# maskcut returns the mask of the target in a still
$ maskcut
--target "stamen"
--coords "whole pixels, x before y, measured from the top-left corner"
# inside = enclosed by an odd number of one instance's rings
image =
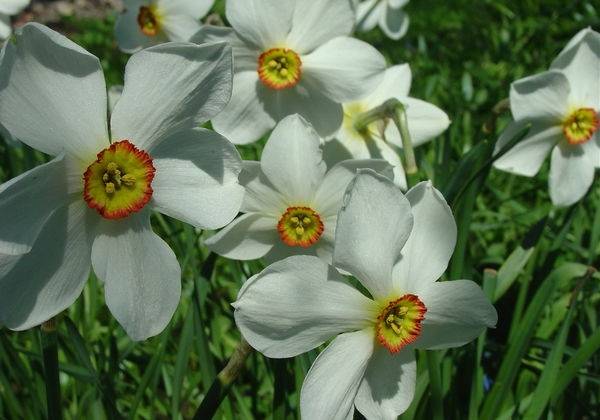
[[[421,324],[427,309],[417,296],[408,294],[396,299],[388,302],[383,308],[377,319],[376,334],[379,343],[388,349],[391,353],[395,353],[399,351],[407,345],[413,342],[419,337],[421,330]]]
[[[573,145],[577,145],[585,143],[591,139],[596,131],[600,128],[600,120],[595,109],[591,108],[579,108],[571,113],[563,122],[563,132],[568,142]]]
[[[306,248],[311,246],[319,240],[324,230],[324,225],[319,215],[315,211],[308,207],[289,207],[280,219],[277,228],[281,239],[287,246],[298,246]]]
[[[302,64],[299,55],[292,50],[285,48],[274,48],[265,52],[259,57],[258,66],[259,77],[263,84],[273,89],[280,90],[290,88],[299,83],[301,75],[301,68]]]

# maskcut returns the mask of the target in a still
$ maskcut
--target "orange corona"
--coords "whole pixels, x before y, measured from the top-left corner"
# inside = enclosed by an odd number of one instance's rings
[[[288,246],[298,246],[307,248],[318,242],[324,230],[324,225],[318,213],[308,207],[289,207],[279,220],[277,227],[281,240]]]
[[[140,210],[150,201],[153,191],[151,184],[154,178],[155,172],[152,159],[148,153],[137,148],[127,140],[124,140],[113,144],[99,153],[96,160],[88,167],[83,176],[84,180],[84,198],[90,208],[94,209],[106,219],[120,219]]]
[[[266,51],[261,54],[258,60],[258,72],[261,82],[268,87],[272,89],[279,90],[291,88],[298,84],[301,78],[302,70],[302,63],[298,54],[292,50],[287,48],[275,48]]]
[[[425,316],[427,310],[423,302],[416,296],[411,294],[407,294],[399,298],[389,301],[382,309],[377,319],[376,328],[376,335],[378,342],[392,353],[396,353],[409,344],[415,341],[419,336],[421,332],[421,323]]]
[[[563,132],[568,142],[573,145],[583,144],[591,139],[596,131],[600,128],[600,119],[599,119],[596,111],[592,108],[579,108],[572,112],[563,122],[562,126]]]

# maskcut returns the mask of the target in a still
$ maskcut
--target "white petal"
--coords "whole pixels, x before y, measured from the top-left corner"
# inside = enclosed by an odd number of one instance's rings
[[[274,218],[255,213],[248,213],[239,217],[219,232],[205,241],[205,245],[212,251],[220,255],[230,259],[241,260],[251,260],[260,258],[269,252],[278,241],[280,241],[277,230],[277,226],[278,220]]]
[[[0,68],[0,85],[5,86],[0,92],[0,121],[12,135],[30,146],[48,154],[57,155],[64,151],[83,160],[88,164],[95,159],[97,152],[108,146],[108,136],[106,119],[107,109],[107,100],[104,76],[98,59],[65,37],[37,23],[28,23],[16,32],[15,41],[5,43]]]
[[[337,37],[327,42],[311,53],[302,57],[303,67],[303,81],[332,99],[342,103],[359,99],[375,89],[382,79],[386,64],[384,58],[375,48],[364,42],[353,38],[345,37]]]
[[[416,382],[416,373],[417,367],[413,349],[406,349],[397,354],[392,354],[385,348],[377,346],[370,361],[361,384],[356,395],[355,404],[358,411],[367,419],[383,419],[394,420],[409,407],[414,397]]]
[[[385,3],[379,0],[366,0],[359,3],[356,8],[356,15],[357,29],[362,32],[366,32],[375,28],[379,22],[380,18],[386,6]]]
[[[405,6],[409,1],[410,0],[387,0],[387,2],[388,6],[394,9],[397,9]]]
[[[302,418],[314,420],[342,420],[353,419],[355,397],[372,354],[374,341],[372,330],[368,329],[340,335],[318,356],[308,373],[302,386],[300,403]]]
[[[374,303],[346,283],[335,269],[318,258],[310,256],[294,256],[273,264],[246,282],[240,291],[237,300],[234,304],[236,324],[247,341],[255,348],[268,357],[282,358],[295,356],[315,348],[338,333],[365,328],[373,317]]]
[[[109,114],[112,114],[117,102],[121,98],[123,90],[123,86],[121,85],[112,85],[108,90],[108,102]]]
[[[387,100],[393,98],[406,98],[409,93],[412,80],[412,75],[410,67],[407,63],[390,67],[385,70],[382,81],[372,93],[367,97],[363,99],[368,108],[373,108],[382,104]]]
[[[388,6],[383,9],[379,24],[383,32],[390,38],[394,40],[398,40],[406,34],[409,26],[409,16],[401,9],[394,9],[388,5]]]
[[[435,281],[440,278],[446,269],[455,247],[457,234],[457,227],[451,210],[441,193],[433,187],[430,182],[421,182],[411,189],[406,195],[411,207],[414,220],[414,224],[408,240],[402,250],[401,258],[394,267],[394,283],[397,290],[404,293],[418,291],[419,285]]]
[[[314,201],[322,215],[327,216],[332,215],[336,216],[342,206],[344,195],[347,188],[359,169],[371,169],[391,179],[393,178],[392,168],[386,160],[380,159],[357,159],[355,160],[347,160],[339,163],[329,170],[318,189],[315,196]]]
[[[244,196],[244,189],[238,182],[238,175],[241,170],[241,159],[235,147],[224,138],[215,132],[200,128],[181,131],[169,137],[155,148],[148,150],[154,159],[156,171],[152,186],[154,190],[153,205],[156,210],[202,229],[214,229],[222,227],[233,220],[238,213]]]
[[[320,146],[321,140],[310,124],[298,115],[292,115],[282,120],[274,129],[263,150],[261,161],[261,169],[273,186],[285,196],[290,205],[308,205],[312,200],[317,189],[321,183],[326,171],[326,166],[322,159],[322,152]]]
[[[163,17],[163,29],[167,37],[171,41],[179,41],[184,42],[189,40],[201,27],[200,22],[194,17],[187,15],[168,15]]]
[[[306,256],[317,257],[317,248],[320,241],[316,244],[307,248],[300,247],[296,246],[287,246],[278,236],[278,240],[275,243],[273,247],[262,259],[268,264],[283,260],[289,257],[296,256]],[[329,263],[330,261],[323,260],[324,262]]]
[[[152,232],[148,213],[141,213],[120,221],[108,221],[103,223],[93,244],[92,253],[92,262],[94,270],[99,278],[104,281],[106,303],[113,315],[123,327],[131,339],[140,341],[161,333],[169,322],[179,302],[181,289],[180,279],[181,271],[174,253],[164,241]]]
[[[544,161],[554,146],[563,138],[562,130],[559,125],[551,126],[539,123],[532,126],[527,136],[494,162],[494,167],[501,170],[515,174],[531,177],[538,173]],[[503,132],[497,142],[495,149],[495,154],[501,150],[526,126],[526,122],[511,122]]]
[[[553,62],[550,69],[555,69],[562,70],[569,80],[571,86],[573,106],[583,107],[585,106],[592,107],[596,109],[600,108],[600,33],[588,28],[579,32]]]
[[[275,126],[276,121],[265,109],[264,99],[269,93],[266,88],[259,80],[257,72],[253,70],[236,73],[233,78],[233,89],[231,99],[222,112],[213,118],[212,122],[215,130],[234,143],[239,145],[252,143],[260,138]]]
[[[425,305],[427,309],[422,325],[422,333],[415,343],[416,348],[431,349],[438,349],[461,346],[478,337],[486,327],[495,327],[497,320],[497,312],[479,286],[470,280],[455,280],[457,281],[436,282],[424,284],[418,293],[418,297]]]
[[[18,257],[18,261],[13,262],[12,269],[0,277],[0,322],[12,329],[21,330],[28,329],[53,317],[71,305],[80,294],[89,275],[90,265],[91,242],[88,229],[95,215],[86,207],[84,202],[80,200],[53,213],[38,236],[31,252]],[[7,256],[0,256],[0,267],[5,260]]]
[[[126,0],[124,11],[118,16],[115,26],[115,37],[118,45],[121,50],[126,53],[134,53],[144,48],[168,41],[164,34],[158,34],[155,36],[147,36],[141,30],[137,21],[141,6],[145,4],[144,0]]]
[[[427,102],[418,99],[410,98],[402,98],[401,101],[405,106],[409,130],[413,146],[419,146],[433,139],[445,131],[450,123],[448,116],[445,112],[436,106]],[[385,135],[386,140],[402,148],[402,140],[399,132],[397,126],[390,121],[386,126]]]
[[[343,113],[341,104],[338,103],[326,96],[316,88],[301,83],[293,88],[280,91],[274,91],[270,89],[263,89],[264,95],[260,100],[265,102],[266,110],[276,122],[290,115],[299,114],[310,122],[319,135],[323,138],[327,138],[337,132],[342,122]]]
[[[331,39],[340,36],[347,36],[351,33],[354,23],[355,17],[350,2],[346,0],[315,0],[309,1],[301,0],[296,1],[291,31],[287,39],[288,45],[298,53],[303,54],[310,52]]]
[[[257,72],[257,66],[259,55],[259,51],[250,47],[240,39],[232,28],[205,25],[191,37],[190,42],[201,44],[205,43],[226,42],[230,44],[232,48],[234,59],[234,66],[236,74],[243,71],[250,71]]]
[[[409,202],[392,181],[370,170],[362,170],[354,179],[347,190],[343,205],[338,218],[334,256],[334,265],[352,274],[359,279],[375,298],[385,297],[392,291],[392,267],[399,257],[401,250],[409,236],[413,225],[413,218]]]
[[[569,206],[583,198],[593,183],[595,166],[591,156],[581,147],[575,146],[571,146],[565,143],[560,143],[552,150],[549,183],[549,188],[551,200],[555,206]]]
[[[405,172],[397,150],[394,146],[379,138],[375,137],[370,148],[371,153],[373,158],[378,158],[380,157],[386,160],[393,168],[393,176],[390,177],[394,182],[397,185],[404,191],[407,189],[407,184]]]
[[[48,163],[39,166],[5,183],[0,186],[0,219],[4,221],[0,226],[0,254],[14,255],[29,252],[42,228],[55,210],[67,204],[69,199],[66,172],[66,168],[62,155]]]
[[[0,4],[0,13],[10,15],[16,15],[30,4],[30,0],[3,0]]]
[[[513,117],[516,120],[533,119],[542,119],[552,124],[561,121],[567,114],[568,100],[571,89],[569,82],[565,75],[559,71],[551,70],[532,76],[521,79],[513,83],[510,90],[510,104]]]
[[[195,127],[204,123],[220,111],[230,99],[232,83],[232,48],[223,43],[200,46],[188,43],[168,43],[149,48],[133,55],[127,65],[125,73],[125,83],[123,93],[111,117],[112,140],[128,139],[143,149],[149,149],[153,143],[158,142],[178,131]]]
[[[226,7],[226,16],[231,25],[242,39],[250,42],[263,51],[272,48],[279,47],[285,44],[286,39],[291,27],[295,0],[227,0]]]
[[[214,0],[158,0],[157,3],[160,10],[166,15],[186,15],[197,20],[205,16],[210,10],[214,3]]]
[[[263,173],[260,166],[260,162],[250,161],[243,161],[243,169],[239,177],[240,184],[245,187],[245,194],[241,212],[256,212],[272,216],[278,218],[283,214],[288,206],[283,195],[278,191]]]

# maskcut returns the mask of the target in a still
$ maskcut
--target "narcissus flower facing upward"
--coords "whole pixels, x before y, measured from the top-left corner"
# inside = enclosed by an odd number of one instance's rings
[[[357,30],[364,32],[372,30],[378,25],[385,34],[390,38],[394,40],[398,40],[406,34],[409,26],[409,16],[404,12],[403,8],[410,0],[353,0],[356,8],[356,16]]]
[[[386,70],[382,81],[376,89],[366,97],[360,100],[343,104],[344,116],[343,123],[332,141],[325,145],[325,154],[327,162],[336,162],[343,159],[354,158],[358,159],[375,158],[382,158],[387,160],[394,168],[396,182],[406,190],[406,180],[403,168],[396,147],[402,148],[402,139],[396,126],[392,121],[378,122],[372,124],[365,130],[359,131],[354,125],[361,114],[383,104],[386,100],[394,98],[399,100],[406,108],[408,124],[413,146],[418,146],[429,141],[443,132],[448,126],[450,122],[445,112],[432,104],[408,96],[411,83],[411,73],[410,68],[407,64],[392,66]]]
[[[334,337],[328,346],[317,358],[305,378],[301,393],[301,411],[303,419],[351,419],[355,407],[368,419],[394,419],[408,408],[414,395],[416,376],[415,349],[437,349],[460,346],[476,338],[485,328],[495,326],[497,319],[496,311],[476,284],[466,280],[436,282],[446,269],[456,242],[456,227],[451,211],[441,195],[428,183],[418,184],[405,195],[391,181],[369,170],[359,172],[349,187],[338,220],[333,261],[335,266],[354,275],[370,293],[369,298],[347,283],[337,270],[316,257],[294,256],[273,264],[244,284],[234,305],[236,322],[246,340],[255,348],[269,357],[280,358],[292,357],[317,347]]]
[[[295,115],[284,118],[276,127],[265,146],[260,162],[246,161],[239,181],[246,187],[246,196],[241,210],[244,214],[206,242],[209,248],[219,254],[232,259],[247,260],[265,257],[269,262],[297,254],[317,255],[327,262],[331,262],[337,214],[342,205],[343,193],[358,168],[371,168],[392,176],[392,167],[384,160],[349,160],[341,162],[328,170],[322,159],[321,140],[311,126],[300,116]]]
[[[224,135],[236,144],[246,144],[258,140],[287,115],[300,114],[313,125],[322,138],[335,134],[342,121],[342,103],[358,99],[374,89],[380,81],[385,62],[383,56],[367,43],[349,37],[354,25],[354,14],[349,0],[226,0],[226,15],[233,29],[204,26],[191,40],[199,43],[226,40],[233,46],[235,67],[233,97],[227,107],[212,121],[216,131]]]
[[[590,29],[584,29],[573,38],[554,61],[549,71],[519,80],[512,84],[510,94],[511,109],[514,120],[506,129],[498,141],[496,152],[500,151],[513,137],[527,125],[531,123],[531,129],[525,138],[495,162],[494,167],[515,174],[531,177],[538,173],[547,155],[551,153],[549,192],[553,203],[558,206],[568,206],[583,198],[593,182],[595,169],[600,167],[600,34]]]
[[[18,14],[30,4],[30,0],[2,0],[0,3],[0,40],[6,39],[10,36],[12,32],[12,28],[11,21],[10,17]]]
[[[229,99],[232,82],[232,56],[230,47],[225,44],[202,46],[189,43],[169,43],[149,48],[132,56],[127,65],[123,93],[111,115],[109,131],[107,120],[107,92],[99,60],[61,35],[39,24],[28,24],[16,33],[15,40],[5,45],[0,66],[0,121],[14,137],[40,151],[56,157],[51,161],[0,185],[0,271],[0,322],[12,329],[22,330],[43,322],[70,306],[80,294],[92,268],[104,283],[107,306],[132,339],[139,340],[160,333],[170,320],[180,298],[180,268],[175,256],[166,243],[153,233],[150,224],[150,211],[155,210],[202,228],[214,229],[225,225],[235,217],[242,203],[243,189],[237,182],[242,163],[233,145],[216,133],[196,127],[216,114]]]
[[[120,49],[125,52],[132,53],[146,47],[169,41],[187,41],[201,26],[199,19],[206,15],[212,7],[214,0],[124,0],[124,12],[118,16],[115,28],[115,35]]]

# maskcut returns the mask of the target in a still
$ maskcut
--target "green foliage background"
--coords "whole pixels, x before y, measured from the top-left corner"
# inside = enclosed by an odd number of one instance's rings
[[[537,178],[521,178],[489,169],[489,160],[496,133],[487,134],[481,127],[490,120],[495,103],[506,97],[511,81],[544,70],[571,37],[586,25],[600,30],[600,3],[593,0],[413,0],[406,8],[412,22],[407,36],[398,42],[387,40],[379,30],[359,36],[376,46],[393,64],[409,62],[414,75],[411,95],[437,104],[449,114],[453,122],[446,134],[417,150],[421,179],[431,179],[452,204],[459,227],[459,242],[446,278],[466,278],[481,283],[498,308],[499,325],[477,341],[458,349],[420,354],[417,392],[411,408],[401,418],[493,419],[536,418],[571,419],[600,418],[600,381],[599,278],[587,266],[600,267],[600,188],[597,181],[586,198],[569,209],[553,209],[547,193],[547,164]],[[181,304],[168,328],[159,336],[142,343],[132,343],[104,306],[102,285],[93,276],[79,300],[59,318],[58,328],[62,399],[65,417],[94,419],[117,418],[190,418],[240,339],[232,319],[232,303],[242,282],[262,268],[261,262],[239,263],[210,255],[201,244],[205,233],[158,214],[152,221],[157,232],[168,241],[180,259],[183,271]],[[228,419],[299,418],[298,399],[301,382],[317,351],[279,363],[254,353],[216,416]],[[15,333],[2,328],[0,332],[0,419],[44,419],[46,404],[39,330]],[[120,84],[127,57],[117,50],[113,36],[114,17],[103,21],[65,18],[57,28],[101,58],[109,85]],[[27,147],[5,141],[0,143],[0,181],[6,181],[48,159]],[[246,159],[258,159],[263,142],[240,149]],[[498,121],[498,133],[509,119],[505,113]],[[223,15],[222,0],[214,8]]]

